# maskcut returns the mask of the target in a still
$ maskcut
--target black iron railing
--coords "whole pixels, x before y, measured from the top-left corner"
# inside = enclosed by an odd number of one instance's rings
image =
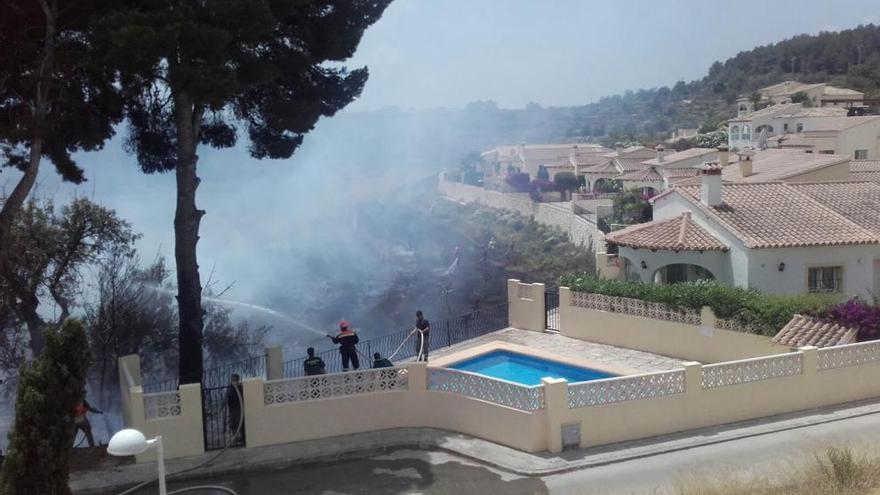
[[[508,322],[508,305],[507,302],[460,316],[451,320],[433,321],[428,344],[428,352],[462,342],[506,327]],[[257,355],[235,362],[203,370],[202,389],[226,386],[234,372],[244,378],[266,375],[266,355]],[[412,330],[410,328],[372,339],[361,341],[358,346],[361,368],[371,367],[373,353],[378,352],[384,357],[390,356]],[[178,377],[144,383],[143,388],[144,393],[152,393],[178,390]],[[328,372],[342,372],[339,354],[335,348],[317,353],[326,363]],[[304,357],[284,362],[284,377],[302,376]],[[417,355],[416,339],[413,338],[402,347],[395,357],[395,361],[410,359]]]
[[[559,291],[546,290],[544,294],[545,302],[545,329],[560,331],[559,299]]]
[[[474,312],[449,320],[432,321],[430,335],[428,339],[428,352],[443,348],[481,336],[506,327],[508,323],[508,303],[504,303]],[[418,341],[415,336],[401,345],[413,329],[409,328],[376,338],[362,341],[357,345],[361,368],[371,367],[373,353],[378,352],[384,357],[390,356],[400,347],[394,358],[395,363],[416,357],[418,353]],[[327,373],[342,372],[342,367],[339,352],[334,348],[315,354],[324,360]],[[305,357],[284,362],[284,376],[289,378],[304,375],[303,362]]]

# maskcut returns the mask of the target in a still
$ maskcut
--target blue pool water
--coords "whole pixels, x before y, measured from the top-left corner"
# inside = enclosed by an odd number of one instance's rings
[[[617,376],[608,373],[587,368],[578,367],[504,350],[493,351],[451,364],[449,368],[476,373],[494,378],[498,378],[526,385],[539,385],[543,377],[562,378],[572,382],[581,382]]]

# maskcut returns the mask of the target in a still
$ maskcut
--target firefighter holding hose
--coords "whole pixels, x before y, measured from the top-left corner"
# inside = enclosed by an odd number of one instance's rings
[[[328,335],[332,342],[339,345],[339,350],[341,355],[343,371],[349,371],[349,364],[351,364],[354,370],[359,369],[359,361],[357,353],[356,345],[359,341],[357,334],[349,328],[349,323],[343,319],[339,325],[339,331],[336,336]]]

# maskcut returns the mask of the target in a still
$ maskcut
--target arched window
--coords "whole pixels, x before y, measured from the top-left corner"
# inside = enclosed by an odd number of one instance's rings
[[[742,128],[741,135],[741,139],[744,140],[750,140],[751,138],[751,134],[750,127],[747,125],[743,125]]]
[[[762,126],[758,126],[755,130],[756,133],[759,134],[766,129],[768,137],[770,134],[771,136],[774,131],[773,127],[770,125],[760,125]]]

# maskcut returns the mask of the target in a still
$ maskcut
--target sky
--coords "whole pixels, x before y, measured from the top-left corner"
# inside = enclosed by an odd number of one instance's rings
[[[505,108],[520,108],[532,101],[547,106],[577,105],[631,89],[670,85],[681,79],[690,80],[704,76],[712,62],[733,56],[738,52],[800,34],[851,28],[859,24],[880,23],[878,0],[779,0],[771,2],[752,0],[623,0],[605,1],[581,0],[395,0],[378,23],[368,29],[350,67],[368,65],[371,77],[359,101],[351,105],[348,110],[371,110],[389,106],[407,108],[460,107],[471,101],[492,99]]]

